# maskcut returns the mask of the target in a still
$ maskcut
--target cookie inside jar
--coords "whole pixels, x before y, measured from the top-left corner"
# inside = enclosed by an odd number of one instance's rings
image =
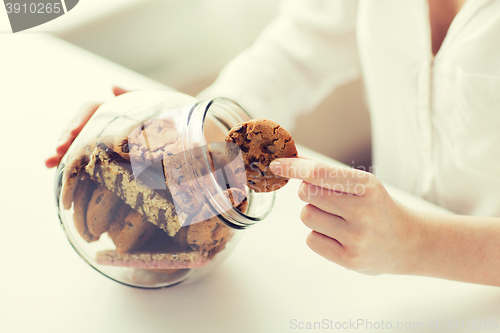
[[[72,212],[73,225],[79,240],[90,244],[99,243],[93,259],[97,265],[145,270],[159,274],[175,274],[205,267],[224,250],[234,236],[235,230],[223,223],[218,212],[213,206],[214,201],[225,201],[241,213],[245,213],[248,206],[247,193],[237,175],[238,170],[219,172],[227,164],[224,144],[208,144],[204,141],[187,147],[183,139],[176,119],[166,116],[161,116],[136,124],[122,134],[113,136],[100,136],[83,145],[73,153],[63,173],[61,201],[64,209]],[[192,170],[196,170],[196,176],[213,177],[217,181],[210,186],[221,187],[211,200],[201,199],[194,186],[208,186],[206,180],[194,179]],[[208,132],[223,138],[223,129],[215,127]],[[185,159],[186,150],[192,159]]]
[[[232,253],[243,233],[239,231],[264,219],[271,211],[274,201],[274,193],[257,193],[247,186],[242,155],[223,140],[234,126],[250,120],[250,116],[235,102],[221,97],[198,101],[192,97],[172,90],[128,92],[103,104],[97,111],[75,140],[62,160],[56,178],[56,190],[59,218],[68,239],[80,257],[102,274],[125,285],[143,288],[160,288],[197,280],[208,273]]]

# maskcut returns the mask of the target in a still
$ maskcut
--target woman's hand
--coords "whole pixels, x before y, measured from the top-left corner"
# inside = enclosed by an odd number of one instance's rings
[[[352,270],[371,275],[386,273],[399,274],[405,273],[415,259],[421,233],[420,220],[417,214],[391,198],[381,183],[373,174],[351,168],[331,166],[303,158],[277,159],[270,166],[272,172],[281,176],[303,180],[298,192],[300,199],[308,203],[302,210],[301,218],[305,225],[314,230],[308,235],[307,244],[312,250],[327,259]]]
[[[82,106],[82,107],[70,123],[63,131],[58,142],[56,149],[56,153],[52,156],[46,159],[45,164],[47,168],[52,168],[58,166],[62,158],[65,154],[69,148],[72,143],[92,116],[100,106],[101,104],[97,103],[93,103]],[[114,96],[118,96],[129,91],[119,87],[114,87],[112,88]]]

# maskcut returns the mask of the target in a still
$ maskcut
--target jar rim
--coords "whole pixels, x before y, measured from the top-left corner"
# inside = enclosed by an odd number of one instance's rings
[[[252,119],[246,110],[233,100],[225,97],[216,97],[209,99],[201,100],[195,103],[189,112],[187,119],[187,131],[191,132],[186,135],[188,141],[187,146],[192,147],[196,139],[203,147],[208,147],[204,134],[206,117],[210,114],[226,128],[228,132],[232,128],[238,124]],[[205,198],[208,203],[211,210],[224,223],[228,226],[234,229],[245,229],[265,219],[270,213],[274,204],[275,196],[275,192],[263,194],[258,193],[251,189],[247,189],[248,211],[250,211],[252,203],[257,195],[261,196],[266,195],[270,197],[267,209],[257,216],[253,216],[242,212],[232,205],[229,199],[223,194],[223,190],[217,181],[213,172],[210,172],[209,178],[213,187],[217,190],[217,195],[225,201],[224,207],[231,207],[228,209],[223,209],[217,202],[208,197],[206,192],[204,192]],[[204,163],[207,170],[212,170],[207,154],[203,154]],[[202,126],[197,126],[193,124],[196,117],[196,113],[199,113]],[[223,108],[216,109],[215,106],[223,106],[232,108],[233,112],[224,112]],[[184,149],[185,153],[189,150]]]

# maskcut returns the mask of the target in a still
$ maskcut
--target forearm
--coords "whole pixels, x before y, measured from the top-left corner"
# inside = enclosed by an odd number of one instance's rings
[[[407,269],[407,274],[429,276],[447,279],[482,284],[500,286],[500,218],[491,218],[438,214],[412,211],[413,221],[420,231],[415,234],[417,247]]]

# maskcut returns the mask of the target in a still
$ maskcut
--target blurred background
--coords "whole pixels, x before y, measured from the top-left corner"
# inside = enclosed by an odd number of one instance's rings
[[[280,0],[81,0],[74,9],[58,19],[27,31],[26,33],[48,32],[58,37],[183,92],[195,95],[213,82],[224,65],[246,48],[250,46],[262,30],[277,14]],[[316,109],[298,119],[292,133],[297,142],[354,167],[369,166],[371,160],[369,115],[365,105],[362,80],[358,80],[336,90]],[[141,89],[141,87],[123,87],[130,89]]]

